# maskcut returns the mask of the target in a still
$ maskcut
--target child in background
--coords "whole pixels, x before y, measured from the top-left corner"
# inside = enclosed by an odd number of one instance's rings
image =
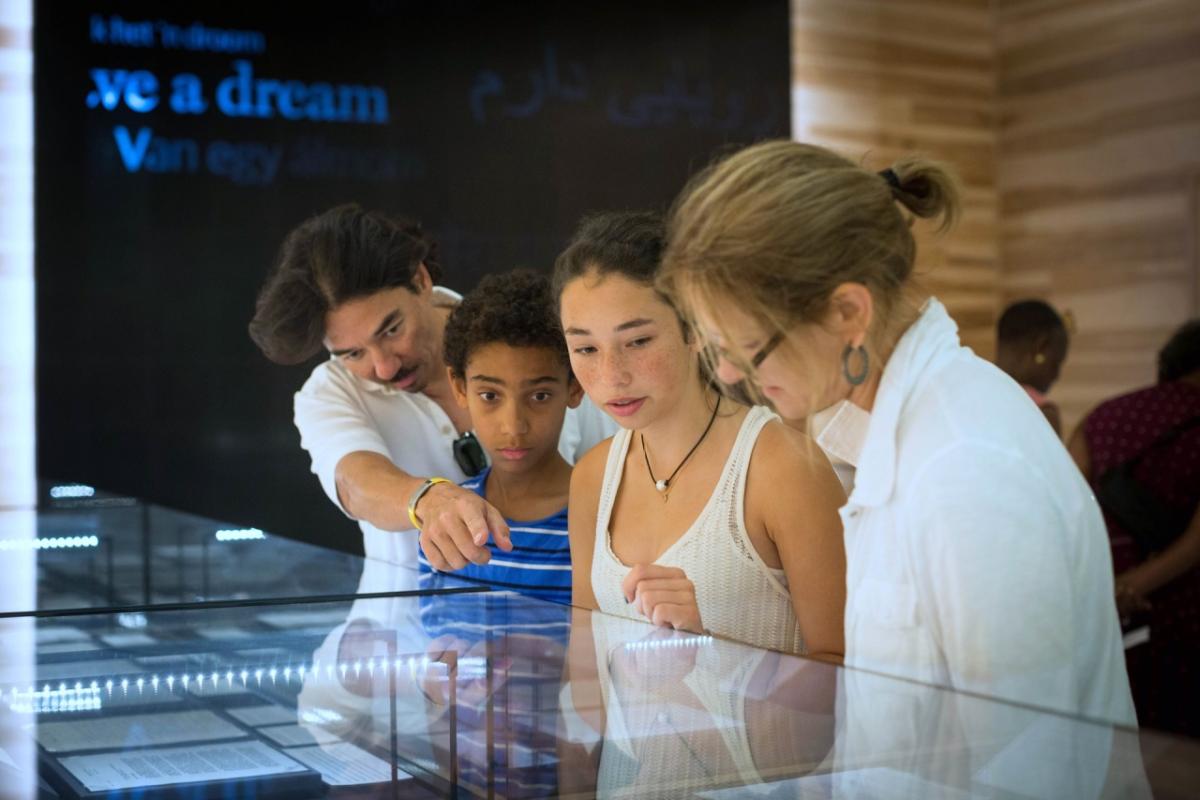
[[[571,602],[571,568],[566,509],[572,468],[557,451],[566,410],[579,404],[583,393],[571,373],[567,352],[547,278],[531,272],[516,271],[487,277],[452,312],[445,328],[444,355],[454,396],[460,407],[469,409],[477,437],[492,465],[462,484],[488,500],[509,522],[513,548],[509,553],[488,542],[492,560],[485,564],[468,564],[454,575],[548,600]],[[422,571],[432,569],[422,553],[420,561]]]
[[[1027,300],[1010,304],[1001,315],[997,327],[997,345],[996,364],[1022,386],[1042,411],[1058,436],[1062,437],[1061,413],[1057,405],[1046,396],[1059,375],[1067,355],[1069,340],[1068,329],[1062,317],[1048,304],[1039,300]]]

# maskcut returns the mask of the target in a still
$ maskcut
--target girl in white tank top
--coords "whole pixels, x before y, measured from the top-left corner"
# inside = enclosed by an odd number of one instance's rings
[[[732,449],[707,504],[689,528],[655,561],[656,565],[680,568],[694,584],[701,618],[709,631],[769,649],[800,653],[805,651],[803,637],[791,602],[785,570],[768,568],[756,551],[745,528],[744,507],[746,478],[753,448],[764,425],[778,418],[763,407],[754,407],[745,416]],[[591,582],[601,612],[643,619],[623,597],[621,587],[631,568],[619,560],[611,548],[609,524],[630,442],[635,438],[633,432],[624,428],[615,435],[609,450],[596,522]]]
[[[699,356],[673,307],[653,288],[662,242],[662,220],[649,214],[606,214],[587,219],[556,265],[555,281],[573,372],[591,399],[624,429],[581,459],[573,473],[569,508],[574,604],[671,627],[714,634],[783,652],[813,652],[834,659],[841,657],[845,574],[839,507],[845,498],[827,459],[804,436],[787,428],[765,408],[748,409],[718,395],[702,377]]]

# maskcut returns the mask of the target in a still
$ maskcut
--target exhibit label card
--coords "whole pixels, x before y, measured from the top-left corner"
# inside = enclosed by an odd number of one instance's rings
[[[297,712],[277,705],[256,705],[251,706],[232,708],[225,710],[228,714],[244,724],[253,727],[291,723],[295,723],[297,719]]]
[[[119,633],[103,635],[99,637],[102,642],[109,647],[117,649],[154,645],[159,643],[159,640],[144,633],[136,632],[131,632],[127,633]]]
[[[320,773],[324,782],[330,786],[342,786],[386,783],[391,781],[391,768],[390,764],[352,744],[343,742],[336,744],[288,749],[287,753]],[[403,780],[411,777],[408,773],[398,769],[398,778]]]
[[[86,640],[90,638],[86,631],[72,626],[48,625],[39,625],[36,631],[36,641],[38,645],[68,641]]]
[[[187,711],[117,716],[38,724],[36,736],[38,742],[49,752],[67,752],[119,747],[130,748],[241,738],[248,736],[245,731],[208,710]]]
[[[294,723],[280,726],[270,726],[258,728],[259,733],[284,747],[290,747],[320,744],[327,744],[340,741],[338,736],[322,728],[314,726],[306,727]]]
[[[40,656],[53,655],[67,653],[80,653],[101,650],[101,646],[89,640],[75,640],[43,645],[38,645],[36,653]]]
[[[225,781],[305,772],[305,767],[261,742],[247,742],[122,753],[70,756],[61,760],[62,766],[91,792],[110,791],[207,781]]]

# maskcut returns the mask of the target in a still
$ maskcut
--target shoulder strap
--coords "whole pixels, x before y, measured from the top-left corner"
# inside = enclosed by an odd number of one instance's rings
[[[602,536],[606,535],[612,510],[622,477],[624,464],[632,435],[630,429],[620,428],[614,436],[610,444],[600,490],[597,514],[596,540],[600,542]]]

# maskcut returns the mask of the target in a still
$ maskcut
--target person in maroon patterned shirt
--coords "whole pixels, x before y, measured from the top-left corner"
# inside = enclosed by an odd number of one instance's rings
[[[1104,402],[1086,416],[1069,441],[1069,450],[1105,506],[1100,480],[1111,470],[1140,456],[1130,474],[1153,499],[1190,521],[1180,535],[1156,552],[1150,551],[1108,508],[1104,508],[1113,553],[1117,603],[1123,620],[1143,614],[1150,627],[1150,641],[1127,650],[1127,664],[1140,724],[1200,737],[1200,510],[1200,416],[1200,318],[1185,324],[1160,352],[1158,384]],[[1159,438],[1176,427],[1180,434],[1165,442]]]

